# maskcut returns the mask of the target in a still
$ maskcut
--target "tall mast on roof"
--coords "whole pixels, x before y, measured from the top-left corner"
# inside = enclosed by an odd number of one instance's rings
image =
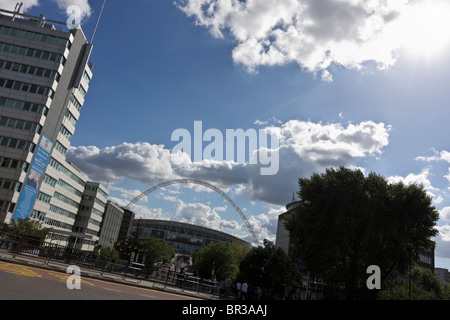
[[[104,6],[105,6],[106,0],[104,0],[103,4],[102,5],[101,10],[99,14],[99,16],[96,23],[95,27],[93,31],[93,33],[91,37],[90,44],[92,44],[97,28],[101,17]]]

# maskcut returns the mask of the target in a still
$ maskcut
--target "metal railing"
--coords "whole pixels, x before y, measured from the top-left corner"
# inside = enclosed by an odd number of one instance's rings
[[[0,232],[0,251],[8,252],[14,259],[20,256],[26,256],[47,265],[51,262],[59,262],[67,264],[72,264],[98,271],[101,276],[105,277],[112,276],[116,276],[125,281],[132,281],[139,283],[142,281],[151,281],[153,287],[163,286],[164,288],[178,286],[182,291],[189,290],[198,293],[205,293],[219,296],[219,284],[215,281],[199,278],[188,274],[180,273],[171,270],[166,266],[162,266],[157,268],[145,266],[144,264],[138,263],[103,255],[97,255],[92,252],[71,249],[60,245],[49,243],[40,243],[36,237],[31,237],[23,235],[16,235],[3,232]]]

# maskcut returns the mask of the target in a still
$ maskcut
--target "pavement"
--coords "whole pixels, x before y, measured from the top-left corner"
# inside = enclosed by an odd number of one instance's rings
[[[113,273],[102,270],[94,269],[87,266],[79,266],[81,272],[80,276],[129,285],[166,292],[193,297],[204,300],[220,300],[216,293],[215,295],[188,288],[179,287],[172,283],[168,283],[157,281],[152,281],[152,279],[146,279],[134,277],[130,275],[122,273]],[[4,250],[0,250],[0,261],[2,261],[35,267],[54,271],[58,271],[63,273],[67,273],[67,268],[71,265],[76,265],[76,263],[67,263],[63,261],[51,260],[47,260],[33,256],[24,254],[16,255]]]

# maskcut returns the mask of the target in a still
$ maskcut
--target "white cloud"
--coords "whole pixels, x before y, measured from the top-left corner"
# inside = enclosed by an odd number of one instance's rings
[[[173,173],[169,150],[165,149],[163,145],[154,145],[139,142],[134,144],[128,143],[122,143],[121,145],[100,149],[94,146],[89,146],[71,147],[66,156],[68,161],[74,162],[89,178],[96,181],[116,183],[122,181],[124,177],[145,183],[153,183],[155,179],[167,179],[171,177]]]
[[[177,199],[174,211],[174,219],[178,221],[199,225],[217,230],[230,229],[236,232],[241,231],[242,224],[231,218],[226,219],[221,217],[220,212],[226,211],[226,207],[212,207],[202,203],[186,203],[179,199]]]
[[[139,190],[129,190],[122,187],[119,187],[108,185],[108,190],[111,191],[115,191],[120,193],[120,195],[122,198],[131,200],[135,198],[141,194],[143,192]],[[146,196],[140,199],[140,201],[145,202],[149,201],[148,200]]]
[[[71,13],[66,12],[67,8],[74,5],[79,8],[79,12],[81,16],[81,20],[85,19],[90,17],[92,13],[92,9],[90,5],[88,0],[52,0],[63,12],[69,16]],[[27,12],[32,8],[40,5],[40,0],[24,0],[18,1],[4,0],[0,0],[0,8],[7,10],[14,11],[17,2],[22,2],[23,4],[21,8],[21,12]]]
[[[4,0],[0,0],[0,8],[5,10],[14,11],[16,7],[16,3],[20,2],[24,3],[23,4],[21,8],[21,12],[26,12],[33,7],[38,6],[39,4],[39,0],[24,0],[18,1]]]
[[[438,161],[442,161],[446,162],[450,164],[450,152],[446,151],[447,150],[438,151],[433,149],[433,155],[429,156],[422,156],[416,157],[416,160],[424,161],[429,163],[431,162]],[[448,169],[448,174],[442,176],[450,182],[450,166]]]
[[[439,232],[439,235],[442,240],[442,241],[446,242],[450,242],[450,225],[445,225],[441,226],[438,226],[436,227]],[[447,256],[448,258],[448,255]]]
[[[259,125],[267,125],[268,123],[268,121],[255,120],[254,123],[254,124]]]
[[[135,204],[132,209],[135,214],[137,218],[151,219],[162,218],[164,219],[163,212],[161,208],[149,208],[148,206],[142,205],[139,203]],[[120,206],[125,207],[129,202],[130,201],[124,199],[110,196],[108,199]]]
[[[169,150],[161,145],[153,145],[149,143],[127,143],[102,149],[92,146],[71,148],[67,154],[67,159],[72,162],[93,180],[114,183],[118,183],[127,178],[152,186],[166,180],[185,178],[204,180],[227,192],[227,188],[234,187],[235,193],[245,196],[249,201],[261,201],[269,204],[284,205],[291,200],[292,193],[298,190],[297,179],[301,177],[307,177],[316,172],[322,172],[325,168],[339,166],[356,167],[359,160],[383,153],[382,149],[388,145],[390,127],[384,124],[367,121],[356,124],[324,124],[307,121],[291,120],[279,126],[266,127],[279,137],[280,144],[279,153],[279,169],[276,177],[260,175],[260,164],[249,164],[241,165],[231,161],[205,160],[193,163],[184,153],[182,163],[174,162]]]
[[[445,207],[441,209],[439,215],[440,219],[447,221],[450,221],[450,207]]]
[[[409,173],[406,177],[398,176],[391,176],[387,178],[388,182],[393,183],[403,182],[406,185],[415,184],[422,185],[427,193],[432,199],[435,204],[439,204],[445,199],[441,196],[442,192],[439,188],[433,187],[429,178],[430,174],[430,169],[425,167],[420,174]]]
[[[89,4],[88,0],[52,0],[57,4],[58,8],[59,8],[65,12],[66,12],[67,8],[74,5],[78,7],[80,11],[81,16],[81,20],[85,19],[90,17],[92,13],[92,10]]]
[[[225,192],[232,198],[243,195],[253,206],[251,215],[241,206],[259,240],[266,238],[273,240],[275,236],[278,214],[285,211],[285,205],[291,201],[293,193],[298,192],[298,177],[308,177],[315,172],[323,172],[325,168],[343,166],[363,169],[357,164],[361,160],[381,154],[389,142],[389,125],[367,121],[355,124],[325,124],[308,121],[292,120],[277,126],[266,127],[277,135],[280,141],[279,154],[279,169],[276,176],[260,175],[260,164],[248,164],[242,165],[229,161],[207,160],[193,162],[186,155],[182,155],[183,162],[174,161],[170,151],[162,145],[155,145],[148,143],[126,143],[101,149],[95,146],[83,147],[72,147],[67,154],[67,160],[71,161],[94,181],[108,181],[112,184],[119,183],[126,178],[146,184],[150,187],[168,180],[186,178],[202,180],[211,183]],[[141,217],[171,219],[173,214],[180,220],[216,229],[226,229],[238,235],[246,232],[242,222],[235,211],[231,218],[224,212],[222,206],[212,206],[210,202],[203,202],[199,199],[194,199],[194,203],[187,203],[180,200],[179,189],[166,190],[159,198],[169,200],[175,208],[171,210],[170,216],[159,208],[150,209],[145,207],[143,203],[136,203],[132,209]],[[112,186],[109,190],[116,191],[123,200],[121,205],[127,205],[132,198],[140,194],[138,190],[127,190],[121,187]],[[419,175],[410,175],[403,180],[425,182],[426,187],[433,191],[428,179],[428,172],[423,172]],[[254,213],[256,202],[267,204],[269,209],[265,212]],[[206,189],[187,186],[197,191]],[[250,237],[245,240],[253,241]]]
[[[447,175],[444,175],[444,179],[445,178],[450,182],[450,168],[448,168],[448,172],[449,172]]]
[[[365,61],[373,61],[381,68],[386,68],[394,64],[396,58],[395,51],[399,47],[400,34],[392,32],[401,13],[407,11],[407,0],[391,1],[376,0],[368,1],[344,0],[337,1],[329,0],[249,0],[245,1],[225,0],[178,0],[178,7],[187,15],[195,19],[196,24],[208,28],[214,37],[223,37],[228,34],[236,40],[237,44],[232,53],[234,61],[244,65],[253,73],[261,65],[277,65],[295,62],[308,71],[319,72],[323,80],[332,81],[332,74],[326,69],[333,63],[350,68],[361,68]],[[393,38],[393,33],[399,37]]]
[[[423,185],[423,187],[427,190],[432,191],[436,191],[439,189],[432,187],[431,182],[428,177],[430,173],[430,169],[426,168],[419,174],[409,173],[406,177],[396,176],[391,176],[387,178],[388,182],[395,183],[402,182],[407,185],[414,184]]]
[[[439,151],[433,149],[434,155],[430,156],[422,156],[416,157],[416,160],[427,161],[425,162],[440,161],[444,161],[450,163],[450,152],[449,152],[445,150],[439,152]]]

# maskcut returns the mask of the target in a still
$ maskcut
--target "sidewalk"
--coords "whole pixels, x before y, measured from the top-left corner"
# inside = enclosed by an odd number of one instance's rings
[[[106,271],[89,268],[88,266],[79,266],[81,270],[81,276],[96,279],[134,286],[182,295],[207,300],[219,300],[218,296],[208,293],[198,291],[188,288],[181,288],[171,283],[165,283],[134,277],[131,275],[125,274],[111,273]],[[31,256],[27,256],[26,254],[14,255],[11,253],[4,250],[0,250],[0,261],[14,263],[66,273],[68,266],[77,264],[66,263],[62,261],[48,260]]]

